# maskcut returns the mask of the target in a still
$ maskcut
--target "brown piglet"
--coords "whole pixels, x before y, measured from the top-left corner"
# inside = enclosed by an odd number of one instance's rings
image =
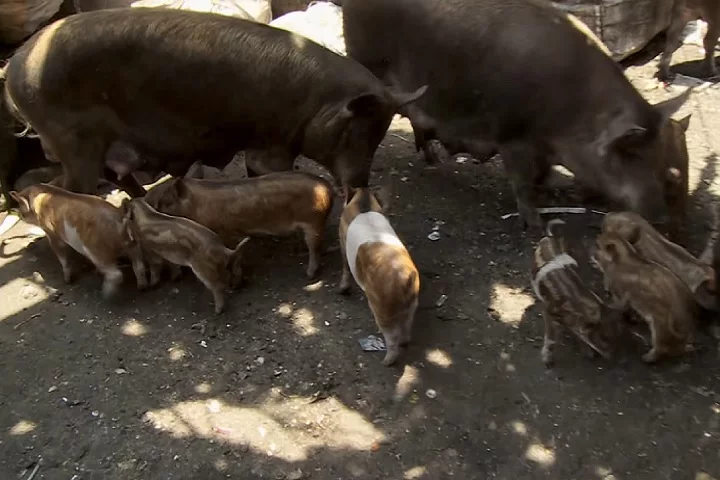
[[[667,239],[639,214],[632,212],[614,212],[605,216],[602,225],[602,232],[617,234],[633,245],[638,254],[650,261],[655,262],[666,267],[685,283],[701,306],[708,309],[715,309],[717,306],[715,298],[716,282],[714,269],[710,266],[696,258],[681,246]]]
[[[232,250],[224,246],[221,240],[214,232],[194,221],[181,217],[176,217],[158,212],[150,206],[140,197],[123,203],[127,228],[131,236],[139,242],[145,257],[150,265],[151,285],[157,285],[164,260],[174,266],[173,277],[177,276],[180,266],[188,266],[213,295],[216,314],[222,313],[224,307],[224,293],[231,286],[237,285],[241,278],[241,249],[249,238],[245,238]]]
[[[535,250],[531,269],[532,287],[537,298],[543,303],[545,331],[541,357],[546,366],[553,364],[553,349],[556,342],[556,323],[567,328],[605,359],[611,358],[612,342],[617,335],[620,322],[620,313],[608,307],[582,280],[578,271],[578,264],[562,232],[566,223],[557,218],[547,223],[547,235],[541,239]]]
[[[594,253],[594,259],[604,275],[604,283],[614,300],[613,308],[634,310],[650,327],[652,339],[652,348],[642,356],[643,361],[653,363],[663,356],[680,355],[690,350],[695,328],[695,316],[697,307],[691,291],[679,278],[663,265],[644,259],[629,242],[616,233],[602,233],[596,239],[597,247]]]
[[[409,253],[388,221],[378,200],[367,188],[352,190],[346,188],[346,203],[340,219],[339,234],[343,263],[343,273],[339,289],[343,294],[349,290],[351,275],[367,296],[368,302],[377,324],[384,337],[386,345],[386,355],[382,362],[386,366],[393,364],[400,354],[400,348],[405,346],[411,341],[411,330],[418,303],[420,283],[418,271]]]
[[[268,235],[283,236],[302,229],[309,254],[307,275],[312,278],[318,270],[324,229],[333,204],[334,192],[330,183],[319,177],[301,172],[270,173],[259,177],[224,180],[209,180],[189,178],[201,171],[196,162],[183,178],[175,178],[162,183],[151,189],[145,197],[146,201],[160,212],[188,218],[203,225],[218,234],[226,246],[233,247],[242,237],[254,235]]]
[[[42,183],[27,188],[19,192],[15,191],[9,192],[14,200],[18,202],[20,214],[24,220],[40,227],[46,234],[50,244],[62,267],[65,282],[70,283],[73,279],[71,256],[73,249],[91,261],[104,277],[102,289],[103,295],[108,298],[114,295],[123,281],[123,275],[117,264],[120,257],[129,257],[136,277],[138,289],[144,289],[147,285],[146,274],[141,249],[128,235],[124,226],[122,211],[104,200],[95,196],[70,192],[55,186]]]

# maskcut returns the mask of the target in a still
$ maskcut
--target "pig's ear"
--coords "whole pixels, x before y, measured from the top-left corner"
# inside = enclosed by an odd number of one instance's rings
[[[608,150],[614,146],[621,148],[627,148],[643,140],[647,131],[647,129],[637,124],[626,115],[620,115],[610,121],[602,132],[595,144],[597,148],[597,153],[602,157],[607,155]]]
[[[428,88],[428,85],[424,85],[413,92],[396,92],[390,91],[391,98],[392,98],[395,104],[395,108],[400,108],[404,106],[417,100],[425,94]]]
[[[688,99],[692,91],[692,87],[689,87],[686,91],[679,95],[673,98],[659,103],[654,105],[655,110],[659,112],[664,119],[668,119],[680,109]]]
[[[383,104],[383,100],[378,95],[372,94],[364,94],[350,100],[343,111],[343,115],[349,118],[357,116],[369,116],[374,115]]]
[[[689,114],[677,122],[685,133],[689,127],[690,119],[692,115],[693,114]]]
[[[187,191],[186,190],[186,186],[183,178],[178,178],[172,181],[172,185],[170,185],[169,189],[176,198],[180,199],[186,196]]]
[[[17,201],[21,209],[21,211],[30,211],[30,207],[29,202],[27,198],[16,191],[15,192],[14,190],[9,192],[11,197],[12,198]]]
[[[183,178],[188,178],[203,179],[204,177],[203,163],[200,161],[195,161],[189,168]]]

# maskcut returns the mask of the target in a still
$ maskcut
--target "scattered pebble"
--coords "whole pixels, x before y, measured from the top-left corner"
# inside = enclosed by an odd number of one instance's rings
[[[264,357],[259,357],[255,360],[258,365],[263,365],[265,361]]]
[[[435,399],[437,396],[437,392],[433,389],[428,389],[426,392],[426,396],[431,399]]]
[[[443,293],[435,303],[436,307],[440,308],[441,307],[442,307],[448,298],[448,296],[444,294]]]
[[[441,237],[439,232],[438,231],[434,231],[430,233],[427,238],[432,241],[438,241]]]
[[[99,415],[99,411],[97,410],[93,410],[91,413],[92,416],[94,417],[98,417]]]
[[[385,351],[386,347],[383,339],[374,335],[370,335],[366,337],[359,340],[359,343],[363,351]]]
[[[116,370],[115,368],[115,373],[119,375],[124,374],[128,373],[126,372],[128,371],[123,368],[117,368]]]
[[[58,388],[58,387],[54,385],[52,386],[48,389],[48,393],[51,393],[59,389]]]
[[[463,164],[467,162],[468,161],[468,157],[462,156],[458,156],[455,161],[455,162],[459,164]]]
[[[202,348],[207,348],[207,344],[205,340],[203,340],[199,342],[200,346],[204,347]]]
[[[213,399],[208,403],[207,408],[209,412],[213,413],[217,413],[220,411],[221,407],[220,403],[217,400]]]

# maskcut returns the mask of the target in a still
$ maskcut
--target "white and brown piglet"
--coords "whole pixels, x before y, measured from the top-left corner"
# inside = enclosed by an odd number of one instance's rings
[[[385,216],[378,200],[366,187],[354,190],[346,188],[346,203],[340,219],[339,236],[343,261],[343,273],[339,290],[343,293],[349,291],[351,275],[367,296],[368,302],[377,324],[384,337],[386,345],[386,355],[382,363],[387,366],[393,364],[400,354],[400,348],[405,346],[411,341],[411,331],[418,302],[420,284],[419,273],[409,253]]]
[[[697,306],[690,289],[670,270],[661,264],[648,260],[641,256],[633,246],[618,233],[600,233],[596,240],[597,246],[594,255],[597,264],[603,272],[605,288],[611,293],[615,308],[625,310],[632,309],[647,323],[651,331],[652,341],[652,348],[642,356],[643,361],[650,363],[655,362],[662,357],[680,355],[692,349],[692,343],[695,327],[695,317]]]
[[[158,283],[163,263],[167,262],[174,266],[173,278],[179,274],[179,268],[183,266],[189,267],[197,277],[213,295],[216,314],[222,313],[224,306],[224,294],[228,288],[237,284],[241,278],[241,249],[249,238],[245,238],[233,249],[226,248],[219,236],[207,228],[187,218],[170,216],[156,211],[140,197],[123,203],[127,227],[130,235],[138,241],[145,257],[150,264],[151,282],[153,286]]]
[[[554,219],[547,223],[547,236],[541,239],[535,250],[531,271],[533,292],[544,305],[544,315],[545,331],[541,357],[546,366],[553,364],[553,349],[556,342],[556,323],[566,327],[596,352],[606,359],[611,357],[612,341],[617,334],[620,317],[619,313],[609,308],[582,280],[578,271],[578,264],[562,232],[566,224],[562,220]]]
[[[640,256],[648,260],[665,266],[684,282],[693,294],[698,304],[707,309],[713,309],[717,308],[715,297],[716,284],[715,271],[713,267],[699,260],[678,244],[672,242],[666,238],[639,214],[632,212],[613,212],[605,216],[602,225],[602,232],[617,234],[631,244]]]
[[[223,180],[210,180],[191,178],[202,173],[201,165],[196,162],[188,171],[184,178],[174,178],[151,188],[144,199],[159,212],[188,218],[203,225],[218,234],[227,247],[234,247],[239,240],[247,236],[258,235],[284,236],[298,230],[303,232],[309,255],[307,275],[312,278],[318,270],[325,224],[333,206],[334,192],[329,182],[317,176],[302,172],[288,172],[272,173],[258,177]]]
[[[131,239],[124,227],[123,215],[122,211],[101,198],[95,196],[70,192],[56,186],[45,184],[38,184],[26,188],[20,192],[14,191],[9,193],[18,202],[20,214],[25,221],[37,225],[46,233],[48,240],[62,267],[65,282],[69,283],[73,281],[73,272],[71,257],[73,249],[91,261],[104,277],[102,292],[107,299],[115,294],[123,280],[123,275],[117,264],[120,257],[129,257],[136,277],[138,289],[147,287],[146,273],[141,250],[138,244]]]

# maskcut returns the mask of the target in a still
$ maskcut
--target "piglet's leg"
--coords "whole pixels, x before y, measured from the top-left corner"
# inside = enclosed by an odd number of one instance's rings
[[[51,248],[57,257],[61,265],[63,271],[63,275],[65,283],[69,284],[73,282],[73,272],[71,264],[71,256],[73,251],[71,247],[58,238],[48,234],[48,238]]]
[[[217,272],[212,271],[210,267],[195,264],[190,266],[197,277],[213,295],[216,314],[220,314],[224,309],[224,291],[226,287],[223,282],[218,280],[219,276]]]
[[[338,289],[339,293],[344,294],[348,294],[351,284],[351,274],[348,263],[347,258],[345,246],[344,241],[340,241],[340,250],[342,257],[343,270],[341,279],[340,284]]]
[[[144,260],[141,248],[139,245],[132,245],[128,252],[136,279],[138,290],[143,290],[148,287],[147,274]]]
[[[104,276],[104,280],[102,288],[103,298],[109,299],[115,295],[123,282],[123,275],[120,269],[115,265],[98,265],[97,267]]]
[[[309,252],[308,267],[306,273],[309,278],[313,278],[317,272],[319,265],[319,257],[322,244],[322,232],[309,225],[303,226],[305,241]]]
[[[543,317],[545,326],[544,343],[541,352],[541,357],[543,362],[546,366],[550,366],[553,362],[553,350],[556,343],[556,327],[554,323],[554,317],[546,307]]]

